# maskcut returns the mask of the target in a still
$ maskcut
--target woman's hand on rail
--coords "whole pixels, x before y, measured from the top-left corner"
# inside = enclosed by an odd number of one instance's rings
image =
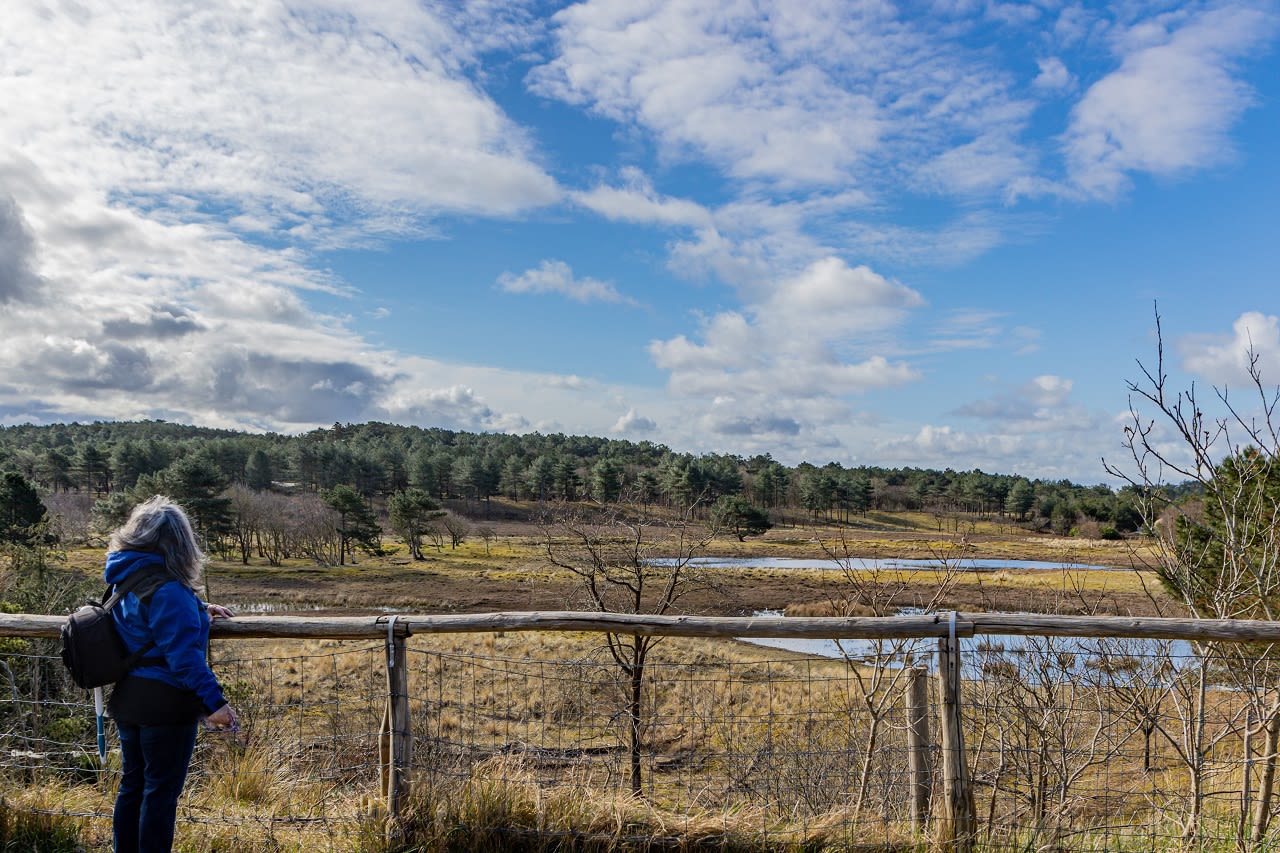
[[[211,729],[216,730],[234,730],[238,729],[238,714],[230,704],[226,704],[206,718],[206,726]]]
[[[222,618],[231,618],[235,615],[230,609],[225,606],[209,603],[206,606],[207,611],[211,618],[215,619]]]

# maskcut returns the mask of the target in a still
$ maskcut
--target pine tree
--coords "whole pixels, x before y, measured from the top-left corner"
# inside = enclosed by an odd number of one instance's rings
[[[0,542],[31,546],[46,538],[47,512],[35,487],[19,473],[7,472],[0,481]]]
[[[421,550],[421,538],[428,525],[434,520],[447,515],[425,490],[411,488],[391,495],[386,504],[392,529],[401,535],[415,560],[424,560]]]
[[[352,488],[344,484],[339,484],[332,489],[322,492],[321,497],[327,505],[339,513],[338,531],[341,541],[339,565],[344,565],[347,553],[353,554],[356,547],[375,554],[381,553],[381,528],[368,502]]]

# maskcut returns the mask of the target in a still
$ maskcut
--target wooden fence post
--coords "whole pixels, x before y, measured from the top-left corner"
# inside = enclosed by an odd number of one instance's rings
[[[911,808],[912,825],[915,832],[924,833],[929,816],[932,779],[930,755],[931,743],[929,731],[928,671],[926,667],[914,666],[909,669],[906,694],[908,717],[907,723],[909,772],[912,791]]]
[[[961,685],[961,663],[959,641],[956,635],[956,615],[953,611],[950,616],[951,629],[948,637],[939,638],[939,687],[943,773],[943,799],[938,829],[938,842],[941,849],[955,853],[972,853],[976,826],[974,803],[963,739],[960,693]]]
[[[396,617],[392,616],[388,619],[386,646],[387,698],[379,740],[381,780],[387,811],[387,836],[391,841],[400,836],[402,811],[409,791],[409,779],[412,768],[413,738],[410,714],[407,645],[408,627],[396,631]]]

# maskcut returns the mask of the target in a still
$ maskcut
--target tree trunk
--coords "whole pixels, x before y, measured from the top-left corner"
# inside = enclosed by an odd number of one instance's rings
[[[1201,658],[1195,697],[1191,709],[1193,717],[1188,723],[1189,742],[1187,752],[1191,759],[1188,766],[1191,795],[1190,813],[1184,834],[1185,839],[1194,841],[1200,839],[1204,794],[1204,746],[1205,709],[1207,693],[1207,667],[1203,655]]]
[[[1277,750],[1280,745],[1280,706],[1273,709],[1267,722],[1262,768],[1249,837],[1250,845],[1256,847],[1261,845],[1267,829],[1270,818],[1276,771]]]
[[[854,806],[852,823],[857,827],[864,806],[877,745],[880,722],[880,715],[873,712],[871,716],[871,722],[863,753],[863,759],[860,771],[856,798]]]

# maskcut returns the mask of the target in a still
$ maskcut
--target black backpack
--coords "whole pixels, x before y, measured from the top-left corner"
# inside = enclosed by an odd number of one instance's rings
[[[163,657],[145,657],[155,647],[153,641],[130,655],[116,628],[110,611],[124,595],[131,591],[145,602],[160,586],[174,578],[161,567],[149,567],[134,571],[113,590],[109,585],[104,592],[104,602],[90,600],[71,614],[61,629],[61,656],[73,682],[81,688],[94,688],[117,682],[137,666],[164,663]]]

